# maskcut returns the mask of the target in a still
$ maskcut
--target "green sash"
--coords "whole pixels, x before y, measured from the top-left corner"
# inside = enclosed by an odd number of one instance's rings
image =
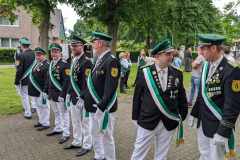
[[[43,107],[47,106],[46,105],[46,99],[43,98],[43,90],[39,85],[34,78],[32,74],[33,68],[30,73],[30,74],[29,78],[34,87],[40,92],[40,95],[38,101],[38,106]]]
[[[75,64],[76,58],[74,58],[73,61],[71,68],[70,75],[71,82],[74,90],[76,93],[79,98],[82,92],[76,83],[73,77],[73,69]],[[84,106],[83,108],[82,106],[81,117],[81,121],[84,122],[88,120],[89,118],[89,112],[86,111]]]
[[[52,66],[54,61],[52,61],[49,68],[49,72],[51,80],[55,86],[56,86],[59,91],[62,91],[62,87],[60,83],[56,80],[52,73]],[[67,107],[70,107],[70,102],[66,101],[65,100],[64,106],[67,111]]]
[[[99,122],[99,126],[98,135],[103,136],[106,132],[107,127],[109,119],[109,111],[112,107],[116,101],[117,97],[117,91],[116,91],[110,102],[108,104],[104,112],[102,117],[100,118]],[[101,101],[101,99],[98,95],[94,88],[93,83],[92,85],[91,74],[91,69],[89,74],[88,81],[88,88],[91,95],[97,104],[98,103]]]
[[[178,148],[179,145],[184,143],[184,138],[183,125],[182,120],[180,115],[177,115],[173,113],[168,109],[163,100],[158,90],[153,78],[150,70],[149,67],[147,67],[143,69],[144,76],[149,90],[152,96],[154,101],[158,107],[161,112],[162,113],[167,117],[172,120],[178,121],[179,123],[177,134],[177,141],[176,143]]]
[[[207,71],[209,63],[210,62],[206,62],[203,69],[202,78],[202,94],[204,101],[205,102],[207,106],[215,116],[216,117],[217,117],[220,122],[222,119],[223,111],[222,113],[221,109],[211,100],[212,99],[207,97],[207,90],[205,86],[206,82]],[[231,137],[232,138],[228,139],[227,143],[225,143],[225,150],[226,150],[225,154],[225,158],[227,157],[231,157],[235,158],[235,142],[234,129],[232,129]]]
[[[30,72],[31,72],[33,68],[36,64],[37,62],[35,58],[33,62],[29,67],[26,71],[25,71],[20,80],[19,89],[17,91],[19,96],[20,94],[21,96],[21,81],[28,76]]]

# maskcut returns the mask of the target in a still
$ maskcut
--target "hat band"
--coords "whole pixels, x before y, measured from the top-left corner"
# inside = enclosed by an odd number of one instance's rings
[[[211,45],[211,43],[197,43],[200,45]]]
[[[169,47],[171,48],[168,48],[162,51],[158,52],[159,53],[163,53],[168,50],[172,49],[174,47]]]
[[[52,46],[51,51],[53,49],[57,49],[61,51],[59,48],[53,47]]]

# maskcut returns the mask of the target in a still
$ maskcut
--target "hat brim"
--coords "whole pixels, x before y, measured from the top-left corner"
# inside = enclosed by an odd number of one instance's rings
[[[205,46],[206,45],[198,45],[197,48],[201,48]]]
[[[54,47],[53,47],[49,50],[57,50],[61,51],[61,49]]]
[[[170,49],[166,51],[165,50],[165,54],[166,53],[174,51],[174,49]],[[163,52],[163,53],[164,53],[164,52]]]

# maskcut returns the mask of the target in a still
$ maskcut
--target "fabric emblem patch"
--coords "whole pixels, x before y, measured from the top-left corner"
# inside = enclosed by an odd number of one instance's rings
[[[91,69],[85,69],[85,75],[88,76],[89,76],[90,70]]]
[[[111,68],[111,74],[113,77],[117,77],[118,73],[118,68]]]
[[[70,69],[65,69],[65,71],[66,75],[70,75]]]
[[[49,73],[49,71],[47,71],[47,76]]]
[[[232,83],[232,90],[236,92],[239,92],[240,90],[240,80],[233,80]]]
[[[17,60],[17,66],[21,63],[19,62],[21,61]]]

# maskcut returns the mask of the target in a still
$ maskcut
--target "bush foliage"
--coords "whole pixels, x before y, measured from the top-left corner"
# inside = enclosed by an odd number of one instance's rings
[[[0,48],[0,62],[14,62],[14,55],[17,50],[17,49],[12,48],[6,49],[8,48]]]

